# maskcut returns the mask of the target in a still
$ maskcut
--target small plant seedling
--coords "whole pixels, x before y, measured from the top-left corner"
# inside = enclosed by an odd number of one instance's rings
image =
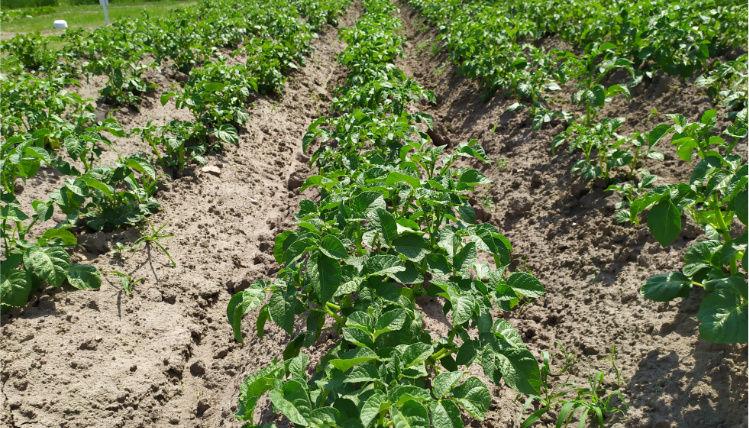
[[[439,53],[442,49],[442,47],[440,43],[436,41],[431,44],[430,51],[430,57],[434,57],[439,54]]]
[[[500,157],[502,158],[498,158],[495,160],[495,164],[497,168],[500,173],[504,171],[507,167],[509,162],[508,158],[504,157]]]
[[[448,66],[448,62],[444,62],[443,64],[438,67],[433,71],[433,75],[436,77],[441,77],[446,71]]]
[[[573,420],[576,413],[580,412],[578,427],[586,426],[586,422],[592,418],[596,426],[603,427],[605,415],[611,413],[625,413],[629,408],[620,391],[622,382],[621,375],[615,363],[615,344],[611,349],[611,355],[601,359],[609,361],[615,374],[617,389],[610,392],[604,385],[605,374],[600,371],[588,377],[589,387],[579,387],[573,382],[566,381],[551,388],[549,384],[549,376],[556,378],[568,372],[567,380],[571,368],[578,362],[572,353],[568,353],[560,342],[554,341],[562,349],[550,357],[548,351],[543,351],[543,363],[541,369],[541,375],[543,395],[533,395],[528,397],[525,402],[519,420],[522,428],[528,427],[535,423],[553,406],[562,405],[556,423],[556,427],[567,426]],[[556,373],[551,372],[550,361],[561,355],[564,360],[562,368]],[[539,409],[523,420],[523,414],[535,400],[539,401]],[[617,395],[621,400],[621,406],[614,405],[610,402]],[[564,398],[575,392],[575,398],[570,400]],[[516,400],[520,397],[519,393]]]
[[[494,202],[491,196],[487,195],[482,198],[482,203],[483,207],[490,211],[494,209]]]
[[[169,253],[158,241],[162,239],[173,237],[175,235],[158,235],[168,223],[167,221],[157,229],[154,226],[147,218],[146,220],[151,229],[151,234],[146,234],[146,230],[142,230],[142,235],[135,243],[132,251],[134,252],[138,250],[141,244],[146,243],[146,245],[153,243],[159,247],[167,256],[171,262],[174,268],[176,264],[172,258]]]
[[[113,274],[119,276],[121,280],[121,284],[123,288],[128,294],[132,294],[132,287],[138,283],[144,281],[145,277],[136,278],[138,279],[133,279],[131,275],[115,270],[110,271],[102,271],[103,273],[108,274]]]

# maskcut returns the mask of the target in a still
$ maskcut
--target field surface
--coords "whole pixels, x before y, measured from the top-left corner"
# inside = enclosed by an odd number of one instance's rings
[[[245,290],[257,280],[274,278],[279,270],[274,254],[275,235],[294,226],[301,200],[321,200],[315,187],[299,190],[306,177],[317,174],[309,165],[311,151],[303,151],[303,138],[313,120],[330,113],[336,87],[346,84],[347,69],[337,61],[346,46],[335,27],[326,24],[314,40],[305,66],[289,72],[282,95],[256,94],[247,124],[239,128],[237,144],[225,144],[222,151],[205,153],[206,165],[191,164],[158,186],[159,211],[147,219],[172,237],[159,240],[177,266],[156,245],[144,243],[131,253],[120,246],[133,247],[141,232],[135,227],[96,232],[82,227],[77,245],[69,250],[71,262],[93,264],[100,272],[118,271],[143,280],[133,285],[132,295],[124,291],[117,274],[104,274],[100,290],[77,290],[67,285],[33,290],[25,306],[12,308],[2,315],[0,425],[10,427],[243,427],[234,417],[243,380],[282,354],[293,337],[274,323],[266,323],[262,340],[254,333],[258,310],[249,312],[242,323],[244,345],[237,342],[227,318],[227,305],[235,292]],[[433,116],[434,127],[429,136],[450,148],[477,138],[491,163],[462,159],[458,165],[480,170],[492,183],[477,187],[469,200],[481,222],[495,225],[514,246],[512,270],[532,272],[544,286],[547,294],[501,316],[516,328],[529,351],[540,361],[544,351],[559,352],[559,342],[580,361],[565,375],[550,381],[584,384],[598,369],[606,373],[606,387],[617,388],[608,357],[613,346],[627,413],[606,416],[606,427],[747,427],[747,343],[721,344],[701,340],[697,315],[704,291],[666,303],[644,299],[639,288],[648,277],[680,269],[689,245],[706,237],[690,217],[672,244],[662,248],[645,225],[620,224],[614,219],[622,198],[603,179],[585,180],[570,171],[581,155],[564,147],[551,154],[552,139],[567,127],[557,117],[535,132],[528,114],[506,111],[516,100],[500,91],[486,101],[483,87],[460,73],[436,40],[439,32],[411,4],[399,2],[397,16],[403,24],[403,55],[394,60],[397,67],[435,95],[436,104],[424,100],[409,107]],[[602,117],[625,117],[620,134],[649,130],[671,121],[664,115],[677,113],[694,122],[715,105],[694,80],[655,71],[653,76],[631,90],[631,101],[619,96],[602,108]],[[176,120],[192,121],[189,111],[159,97],[184,82],[187,76],[165,63],[146,71],[143,78],[157,87],[143,98],[139,109],[109,105],[100,100],[106,77],[95,76],[65,89],[94,100],[96,118],[114,117],[126,131]],[[508,388],[490,384],[491,404],[482,421],[463,417],[467,427],[518,427],[525,397]],[[45,199],[66,180],[53,166],[42,166],[36,176],[16,186],[16,196],[23,206]],[[671,145],[662,142],[663,162],[645,159],[643,164],[664,183],[688,182],[697,161],[683,162]],[[417,299],[425,330],[447,337],[451,325],[436,297]],[[120,157],[152,151],[148,143],[136,135],[112,139],[113,149],[104,148],[100,162],[111,165]],[[259,401],[254,422],[294,425],[274,411],[268,398]],[[338,337],[327,331],[305,351],[314,362],[331,349]],[[556,107],[573,111],[574,85],[568,84],[554,94]],[[356,0],[339,19],[339,28],[352,27],[365,11]],[[574,50],[560,37],[550,36],[537,41],[538,48]],[[532,426],[555,426],[558,407]],[[627,76],[613,72],[604,79],[607,85],[625,81]],[[3,31],[30,31],[20,23],[3,25]],[[747,142],[745,137],[734,151],[747,159]],[[739,47],[718,59],[739,57],[747,49]],[[228,57],[227,65],[243,64],[246,57]],[[58,212],[46,224],[65,222],[65,215]],[[735,238],[746,234],[746,227],[736,221]],[[551,362],[555,371],[563,365],[559,357]],[[486,378],[474,365],[471,374]],[[296,332],[305,324],[297,319]]]

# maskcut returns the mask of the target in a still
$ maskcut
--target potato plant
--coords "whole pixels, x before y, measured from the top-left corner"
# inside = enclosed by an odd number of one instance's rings
[[[319,144],[311,159],[318,172],[307,179],[301,189],[318,188],[319,200],[303,200],[296,216],[298,229],[284,231],[275,238],[274,257],[281,267],[276,279],[259,281],[232,297],[226,312],[237,340],[242,342],[241,315],[258,308],[257,333],[262,338],[265,323],[272,321],[292,336],[280,360],[250,375],[242,384],[237,418],[252,422],[257,401],[268,391],[275,409],[299,426],[408,426],[463,427],[462,412],[482,421],[492,401],[489,389],[478,377],[466,375],[473,363],[480,364],[487,379],[522,392],[539,394],[541,378],[538,363],[509,321],[492,317],[491,310],[510,310],[522,299],[540,297],[545,291],[537,279],[525,272],[509,272],[512,245],[493,225],[479,223],[466,193],[490,181],[475,169],[454,166],[460,157],[489,162],[476,140],[458,145],[451,154],[431,144],[429,137],[415,126],[420,123],[432,124],[428,115],[406,112],[405,105],[428,94],[392,66],[403,39],[391,34],[400,26],[391,4],[382,0],[364,1],[365,14],[352,29],[340,33],[349,45],[339,58],[352,70],[336,106],[341,115],[333,119],[320,118],[311,125],[303,140],[305,151]],[[450,320],[449,335],[438,339],[424,329],[417,301],[424,297],[438,298]],[[308,377],[309,356],[302,351],[315,343],[325,331],[334,331],[341,340],[323,356],[312,377]],[[393,77],[376,86],[360,80],[360,76],[388,73]],[[298,333],[294,327],[301,315],[305,327]],[[383,100],[385,107],[368,108]]]
[[[669,115],[674,123],[661,133],[674,133],[671,139],[681,159],[689,163],[696,156],[698,161],[688,183],[657,185],[630,203],[629,217],[637,223],[637,214],[649,208],[647,219],[648,228],[660,244],[665,247],[677,239],[682,227],[681,215],[686,213],[705,230],[708,240],[695,243],[685,253],[685,264],[680,271],[652,276],[642,285],[641,292],[646,298],[656,301],[669,301],[679,297],[688,297],[692,288],[699,287],[709,293],[703,298],[698,314],[700,336],[706,340],[719,343],[747,343],[748,310],[747,305],[747,232],[736,237],[734,218],[747,226],[747,162],[734,150],[740,139],[747,139],[746,117],[740,118],[723,132],[727,139],[712,134],[717,122],[715,109],[704,113],[700,121],[691,123],[680,115]]]

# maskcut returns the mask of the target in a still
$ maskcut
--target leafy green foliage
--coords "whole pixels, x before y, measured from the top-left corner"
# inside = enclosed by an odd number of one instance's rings
[[[626,413],[628,407],[619,389],[622,385],[620,373],[615,363],[615,347],[612,346],[610,355],[603,358],[610,362],[616,378],[616,384],[617,390],[613,391],[608,390],[605,380],[606,373],[598,371],[593,375],[588,377],[589,387],[579,387],[573,382],[566,381],[551,387],[550,382],[550,377],[559,377],[568,372],[578,362],[572,353],[567,353],[561,343],[556,342],[562,350],[550,357],[548,350],[543,352],[543,363],[541,369],[542,387],[543,395],[531,395],[526,399],[519,420],[522,428],[528,427],[540,420],[542,416],[554,407],[561,405],[557,419],[556,426],[568,426],[575,418],[578,412],[579,426],[585,426],[590,418],[599,427],[604,427],[604,418],[610,413]],[[552,372],[551,367],[552,360],[561,355],[564,360],[563,367],[556,373]],[[539,401],[540,408],[523,420],[523,415],[534,401]],[[616,396],[622,403],[617,405],[611,402]],[[566,398],[574,393],[574,398]],[[521,396],[517,395],[516,400]]]
[[[237,417],[250,422],[258,399],[269,390],[272,403],[294,424],[308,426],[462,426],[462,410],[482,421],[491,403],[490,391],[479,378],[464,375],[474,362],[481,362],[489,379],[526,393],[539,393],[540,383],[539,365],[512,325],[501,319],[493,320],[491,310],[510,310],[522,297],[537,298],[545,292],[539,281],[529,274],[508,271],[512,247],[496,228],[488,223],[476,224],[476,215],[465,194],[490,181],[476,169],[454,167],[460,157],[490,163],[478,141],[459,144],[450,155],[430,144],[429,137],[414,125],[422,122],[431,127],[431,118],[421,113],[409,113],[405,106],[422,98],[434,98],[392,66],[403,39],[392,34],[401,26],[389,2],[373,0],[364,2],[366,12],[354,28],[340,32],[349,46],[338,59],[352,70],[334,106],[342,115],[331,119],[321,118],[311,124],[303,140],[305,152],[318,145],[309,163],[318,169],[301,187],[319,189],[319,200],[303,200],[296,216],[298,229],[280,233],[275,240],[274,257],[282,267],[273,281],[261,280],[232,298],[226,312],[237,340],[242,341],[241,315],[259,308],[257,331],[261,338],[265,322],[272,321],[293,336],[283,353],[284,362],[274,364],[248,377],[242,387]],[[423,327],[416,301],[421,295],[439,298],[452,324],[448,336],[436,341]],[[342,340],[324,356],[313,377],[307,378],[305,349],[317,341],[324,330],[337,330]],[[493,265],[479,263],[478,252],[487,253]],[[379,80],[369,81],[363,76],[379,76]],[[296,332],[300,315],[304,328]]]
[[[709,240],[693,244],[684,256],[685,264],[680,272],[656,275],[648,279],[642,286],[641,293],[650,300],[665,301],[688,296],[692,287],[701,287],[710,293],[703,299],[698,316],[701,323],[700,334],[703,339],[720,343],[747,342],[747,277],[738,270],[747,270],[746,256],[747,238],[746,232],[735,239],[731,232],[735,219],[747,225],[747,163],[733,151],[740,139],[746,139],[746,119],[740,116],[723,133],[729,141],[712,134],[717,122],[715,109],[704,113],[699,122],[690,123],[682,115],[669,115],[675,124],[657,132],[660,136],[673,132],[671,141],[681,159],[688,162],[696,155],[699,160],[688,183],[656,186],[634,198],[630,195],[629,209],[621,212],[621,218],[638,223],[638,214],[649,208],[647,224],[654,237],[664,247],[670,244],[679,236],[682,226],[681,214],[689,214],[697,224],[703,227]]]

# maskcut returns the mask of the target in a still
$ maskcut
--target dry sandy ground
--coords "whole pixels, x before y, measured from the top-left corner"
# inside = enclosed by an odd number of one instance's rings
[[[2,414],[0,424],[10,427],[239,427],[233,417],[240,384],[246,375],[267,365],[291,338],[269,322],[262,342],[253,334],[255,313],[245,317],[245,346],[235,343],[224,312],[231,294],[260,278],[271,278],[277,269],[271,253],[275,235],[291,226],[300,199],[318,196],[288,189],[289,178],[310,175],[300,142],[308,124],[328,110],[332,93],[345,74],[335,58],[344,47],[332,27],[313,44],[317,49],[305,68],[290,77],[283,97],[259,97],[238,145],[208,157],[213,173],[194,166],[166,185],[157,196],[163,209],[150,220],[176,237],[162,242],[178,264],[175,269],[155,246],[119,256],[112,249],[116,242],[134,243],[138,229],[81,235],[83,246],[71,256],[94,264],[101,270],[118,270],[144,279],[130,296],[122,291],[117,277],[109,274],[99,292],[47,288],[32,295],[30,305],[2,317]],[[654,303],[639,296],[639,286],[649,275],[676,270],[689,243],[703,238],[694,224],[687,227],[674,244],[663,250],[645,228],[617,225],[613,215],[618,196],[604,191],[601,183],[585,182],[567,172],[580,154],[550,153],[550,140],[565,128],[557,120],[540,132],[532,133],[526,115],[504,112],[513,101],[499,94],[485,104],[475,84],[457,76],[443,52],[431,58],[429,46],[437,33],[420,31],[421,21],[409,7],[401,5],[407,35],[406,56],[397,65],[438,95],[438,105],[417,107],[435,117],[438,136],[453,144],[477,137],[493,159],[507,158],[506,167],[478,166],[495,182],[474,198],[482,218],[501,228],[516,248],[516,264],[531,270],[549,290],[545,297],[509,316],[537,357],[559,341],[580,359],[569,380],[583,386],[596,369],[610,370],[610,365],[601,359],[616,345],[616,359],[624,380],[623,393],[631,410],[607,423],[617,427],[747,427],[747,345],[715,345],[698,339],[696,314],[701,295],[670,303]],[[619,98],[603,114],[628,118],[624,131],[648,130],[667,119],[647,117],[653,107],[663,114],[679,112],[694,121],[711,103],[692,83],[660,75],[634,90],[632,103]],[[191,115],[170,103],[163,108],[156,98],[146,101],[140,113],[122,109],[113,112],[127,129]],[[493,405],[485,421],[471,426],[516,427],[521,404],[507,387],[493,387]],[[692,168],[666,148],[666,162],[648,162],[646,166],[668,184],[687,179]],[[60,182],[50,169],[25,185],[23,200],[43,199]],[[119,154],[151,151],[147,145],[134,138],[114,141]],[[433,302],[424,304],[426,328],[439,332],[440,322]],[[255,422],[275,421],[287,425],[264,404]],[[94,80],[77,91],[95,99],[102,82]],[[340,26],[351,26],[362,11],[353,5]],[[151,77],[166,91],[174,80],[156,72]],[[314,361],[331,342],[309,349]],[[554,412],[537,424],[553,426]],[[546,46],[561,45],[561,41],[544,40]],[[109,151],[104,160],[115,159]]]

